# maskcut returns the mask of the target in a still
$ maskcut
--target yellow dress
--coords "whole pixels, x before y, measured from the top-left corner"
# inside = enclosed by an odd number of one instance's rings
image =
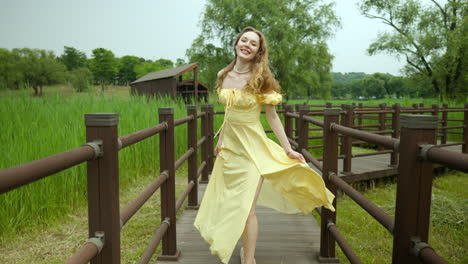
[[[325,186],[321,176],[307,165],[295,159],[289,158],[281,146],[268,138],[260,121],[260,113],[262,104],[268,104],[277,105],[282,99],[281,94],[275,92],[271,94],[255,95],[243,90],[231,89],[221,89],[218,95],[219,101],[224,105],[226,110],[223,123],[224,129],[224,137],[219,154],[215,161],[212,173],[194,223],[201,235],[210,245],[211,254],[217,254],[223,263],[228,263],[235,247],[243,232],[248,215],[250,211],[260,177],[265,177],[257,200],[257,204],[269,207],[278,211],[289,214],[302,213],[307,214],[317,207],[323,206],[334,211],[332,203],[334,196]]]

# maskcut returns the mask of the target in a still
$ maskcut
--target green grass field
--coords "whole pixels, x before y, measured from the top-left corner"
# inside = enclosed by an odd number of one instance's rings
[[[98,89],[85,93],[77,94],[62,86],[46,88],[44,97],[32,97],[30,91],[6,91],[0,93],[0,119],[2,124],[0,160],[0,168],[7,168],[38,159],[77,147],[85,143],[84,113],[114,112],[119,114],[119,135],[124,135],[158,124],[158,107],[175,107],[175,119],[186,116],[185,105],[181,102],[175,102],[171,100],[158,100],[130,96],[127,87],[112,87],[104,93],[100,93]],[[65,222],[69,223],[81,213],[86,213],[86,165],[83,164],[0,196],[0,248],[12,242],[17,234],[22,234],[27,237],[32,234],[39,234],[36,229],[60,228]],[[134,198],[127,195],[128,190],[141,190],[159,171],[158,135],[121,151],[119,155],[119,166],[121,197],[128,197],[121,201],[122,205]],[[398,102],[402,105],[410,105],[414,103],[423,103],[428,106],[434,103],[443,104],[431,99],[405,99],[407,100],[366,101],[365,105],[376,105],[384,101],[389,105]],[[186,150],[186,124],[176,128],[176,154],[179,158]],[[179,192],[186,181],[185,162],[178,172]],[[218,114],[215,118],[215,131],[221,125],[223,117]],[[339,202],[341,214],[345,214],[346,198]],[[216,98],[212,97],[210,102],[215,104],[215,110],[222,110],[224,106],[216,104]],[[127,258],[134,260],[143,249],[139,249]],[[323,100],[308,100],[309,104],[323,104]],[[465,198],[464,208],[466,213],[466,187],[460,190]],[[353,101],[333,101],[334,104],[350,103]],[[262,121],[266,129],[269,129],[268,124],[263,116]],[[341,216],[339,223],[346,222],[347,216]],[[320,150],[315,150],[312,155],[321,156]],[[462,119],[461,113],[449,117]],[[159,213],[159,207],[154,205],[155,214]],[[310,141],[310,145],[321,144],[317,141]],[[354,223],[362,226],[359,221],[369,221],[360,219]],[[12,263],[30,263],[29,261],[11,262]],[[451,103],[450,106],[462,106],[460,103],[456,104]],[[452,225],[453,228],[460,229],[460,225]],[[291,103],[302,103],[305,101],[292,101]],[[273,140],[275,135],[268,134]],[[465,229],[465,220],[461,226]],[[32,261],[36,263],[54,263]],[[450,140],[458,140],[455,136]],[[359,151],[369,151],[363,148]],[[440,241],[446,241],[443,236]],[[75,243],[72,247],[80,246]],[[451,186],[449,181],[446,185]],[[391,187],[388,192],[392,192]],[[455,240],[455,244],[460,242]]]

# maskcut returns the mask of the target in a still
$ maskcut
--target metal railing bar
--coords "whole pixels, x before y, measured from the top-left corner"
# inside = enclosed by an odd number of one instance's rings
[[[445,149],[437,147],[431,147],[425,151],[428,153],[424,153],[424,149],[422,148],[421,156],[426,159],[433,162],[446,166],[453,169],[459,170],[464,172],[468,172],[468,155]]]
[[[345,135],[351,136],[351,137],[363,140],[367,142],[376,144],[385,147],[389,149],[393,149],[398,152],[398,148],[399,140],[390,137],[384,136],[379,135],[350,128],[340,125],[333,123],[335,124],[331,124],[330,129]]]
[[[96,155],[95,149],[89,145],[84,145],[77,148],[60,153],[37,160],[27,163],[5,169],[0,170],[0,194],[4,193],[28,184],[46,177],[89,160],[92,160]]]
[[[379,207],[367,198],[357,191],[351,186],[342,179],[333,173],[329,175],[329,179],[340,189],[359,205],[381,224],[389,231],[393,234],[394,226],[394,219],[386,213]]]
[[[336,241],[351,264],[362,264],[361,260],[359,259],[352,248],[348,243],[341,233],[339,231],[334,223],[328,223],[327,227],[330,232],[335,239]]]
[[[302,149],[301,153],[304,155],[305,159],[309,160],[313,165],[321,171],[323,170],[323,166],[322,162],[318,161],[317,158],[313,157],[307,150],[303,149]]]
[[[118,139],[122,142],[120,150],[126,147],[127,147],[145,139],[157,134],[167,129],[167,123],[163,122],[162,123],[130,134],[118,137],[120,138]]]
[[[194,148],[192,147],[186,151],[175,163],[175,170],[177,170],[183,163],[185,161],[193,154],[194,154]]]
[[[125,207],[120,214],[121,224],[121,229],[131,218],[145,203],[159,188],[168,178],[168,171],[164,171],[150,184],[146,188],[141,194]]]
[[[193,188],[195,184],[194,181],[190,181],[184,191],[179,198],[176,203],[176,212],[178,212],[184,201],[190,192]]]
[[[154,235],[151,240],[138,262],[138,264],[147,264],[156,250],[162,239],[168,228],[170,224],[170,219],[166,218],[161,224]]]
[[[192,115],[188,115],[188,116],[174,120],[174,125],[175,127],[179,125],[183,124],[189,121],[194,119],[194,116]]]

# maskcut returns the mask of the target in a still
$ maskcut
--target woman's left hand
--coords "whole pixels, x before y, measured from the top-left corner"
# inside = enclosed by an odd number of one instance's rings
[[[287,155],[289,158],[296,159],[304,163],[306,163],[305,159],[302,154],[299,153],[293,150],[294,151],[290,151]]]

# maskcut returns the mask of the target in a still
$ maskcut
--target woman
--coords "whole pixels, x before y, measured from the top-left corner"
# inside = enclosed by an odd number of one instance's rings
[[[321,177],[307,165],[302,154],[292,150],[274,106],[282,100],[279,84],[272,75],[269,68],[267,43],[262,33],[250,26],[240,32],[234,42],[235,59],[218,73],[217,92],[220,102],[226,106],[224,121],[220,129],[221,133],[215,151],[217,158],[194,224],[202,236],[210,245],[210,253],[218,255],[223,263],[227,264],[241,235],[243,244],[240,254],[242,264],[255,264],[254,256],[258,231],[258,224],[254,205],[260,204],[284,213],[310,213],[315,207],[324,206],[333,211],[333,194],[327,190]],[[274,133],[280,142],[280,146],[266,136],[260,120],[261,105],[265,105],[266,118]]]

